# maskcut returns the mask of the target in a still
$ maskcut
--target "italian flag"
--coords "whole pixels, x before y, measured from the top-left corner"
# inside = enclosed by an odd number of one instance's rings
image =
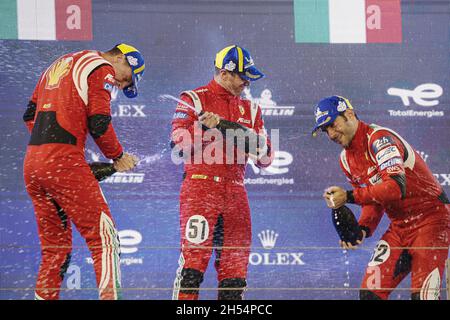
[[[400,0],[294,0],[295,32],[295,41],[298,43],[402,43],[402,30],[401,9]]]
[[[92,40],[92,17],[91,0],[0,0],[0,39],[41,40]]]

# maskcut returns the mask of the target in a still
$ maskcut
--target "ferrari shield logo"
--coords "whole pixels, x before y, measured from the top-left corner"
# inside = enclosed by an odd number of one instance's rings
[[[239,105],[239,108],[241,115],[244,115],[245,111],[244,107],[241,105]]]

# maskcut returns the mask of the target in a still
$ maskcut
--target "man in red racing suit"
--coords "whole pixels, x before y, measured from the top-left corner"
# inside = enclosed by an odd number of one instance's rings
[[[128,171],[136,165],[137,159],[133,156],[124,152],[111,123],[110,99],[113,87],[117,86],[123,90],[126,96],[133,97],[137,95],[137,82],[142,75],[145,65],[142,55],[134,47],[124,44],[119,44],[108,52],[84,51],[64,55],[56,60],[40,77],[23,118],[31,136],[24,161],[24,177],[27,191],[33,201],[38,228],[42,257],[37,280],[35,295],[36,299],[58,299],[61,285],[65,273],[70,263],[72,244],[71,221],[86,241],[92,255],[100,299],[118,299],[120,295],[120,252],[118,234],[106,201],[98,183],[85,160],[84,148],[88,131],[106,157],[114,160],[114,167],[118,172]]]
[[[450,215],[449,200],[423,159],[402,137],[392,130],[374,125],[368,125],[357,118],[349,101],[343,97],[333,96],[320,101],[316,110],[316,126],[313,131],[321,129],[327,133],[330,139],[344,147],[340,157],[340,166],[355,189],[348,191],[336,186],[325,189],[324,197],[328,206],[336,209],[347,203],[355,203],[363,208],[358,222],[363,231],[363,238],[357,244],[361,244],[364,238],[372,235],[385,211],[391,220],[391,224],[378,243],[366,270],[360,293],[360,299],[387,299],[394,288],[411,272],[411,299],[439,299],[446,258],[448,257]],[[353,249],[358,245],[341,242],[341,247]]]
[[[248,51],[238,46],[230,46],[220,51],[216,56],[216,70],[214,78],[208,85],[181,94],[181,99],[189,105],[195,107],[195,111],[185,104],[178,103],[172,123],[172,140],[176,150],[185,150],[184,180],[181,188],[180,199],[181,254],[173,294],[173,299],[198,299],[200,286],[214,247],[216,251],[215,267],[218,274],[219,288],[218,299],[233,300],[241,299],[246,285],[246,278],[251,242],[251,225],[250,212],[246,190],[243,184],[248,153],[239,162],[239,150],[231,141],[232,158],[227,159],[227,143],[215,126],[223,119],[239,123],[266,138],[264,124],[259,106],[241,98],[240,94],[250,81],[259,79],[263,76],[255,67]],[[257,156],[251,156],[257,166],[268,167],[273,159],[270,149],[270,142],[267,138],[267,144]],[[213,129],[202,132],[202,126]],[[196,141],[200,141],[199,148],[195,148]],[[215,139],[206,137],[210,133]]]

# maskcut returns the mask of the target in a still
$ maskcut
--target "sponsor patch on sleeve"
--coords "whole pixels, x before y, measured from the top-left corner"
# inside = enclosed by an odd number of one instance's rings
[[[109,73],[104,77],[104,79],[105,81],[110,83],[113,84],[115,83],[115,80],[113,75]]]
[[[404,173],[404,171],[402,167],[397,165],[389,167],[386,170],[388,174],[393,175]]]
[[[372,143],[372,148],[373,154],[376,154],[381,150],[388,146],[395,145],[393,138],[390,136],[384,136],[376,140]]]
[[[112,85],[112,84],[108,82],[104,82],[104,89],[110,92],[112,92],[114,87],[114,85]]]
[[[381,175],[378,173],[376,174],[369,179],[369,182],[372,184],[370,185],[375,185],[381,183],[382,181]]]
[[[387,161],[394,158],[401,158],[401,155],[397,147],[395,146],[390,146],[385,148],[380,151],[375,155],[378,166],[379,165],[386,162]]]
[[[385,162],[380,165],[380,171],[382,171],[386,169],[386,168],[393,167],[398,165],[402,165],[403,164],[403,160],[400,158],[394,158]]]
[[[185,119],[189,116],[184,112],[175,112],[173,116],[173,119]]]
[[[182,104],[177,104],[176,109],[176,111],[186,111],[190,109],[186,106]]]
[[[111,92],[113,91],[115,84],[116,83],[113,75],[109,73],[104,77],[104,81],[103,88],[108,91]]]

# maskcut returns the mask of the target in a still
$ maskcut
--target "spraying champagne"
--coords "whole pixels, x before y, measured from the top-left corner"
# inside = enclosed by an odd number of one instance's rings
[[[264,136],[256,134],[255,132],[244,126],[238,123],[230,121],[224,119],[220,119],[216,127],[225,137],[227,130],[233,130],[235,135],[234,142],[235,145],[239,145],[238,144],[239,139],[245,139],[245,153],[249,153],[258,156],[259,154],[258,149],[263,149],[267,142]],[[203,111],[198,114],[195,108],[188,103],[169,94],[165,94],[158,96],[163,100],[172,100],[183,105],[192,110],[199,116],[203,115]],[[204,129],[210,129],[208,128],[204,126]],[[266,152],[269,153],[270,149]]]

